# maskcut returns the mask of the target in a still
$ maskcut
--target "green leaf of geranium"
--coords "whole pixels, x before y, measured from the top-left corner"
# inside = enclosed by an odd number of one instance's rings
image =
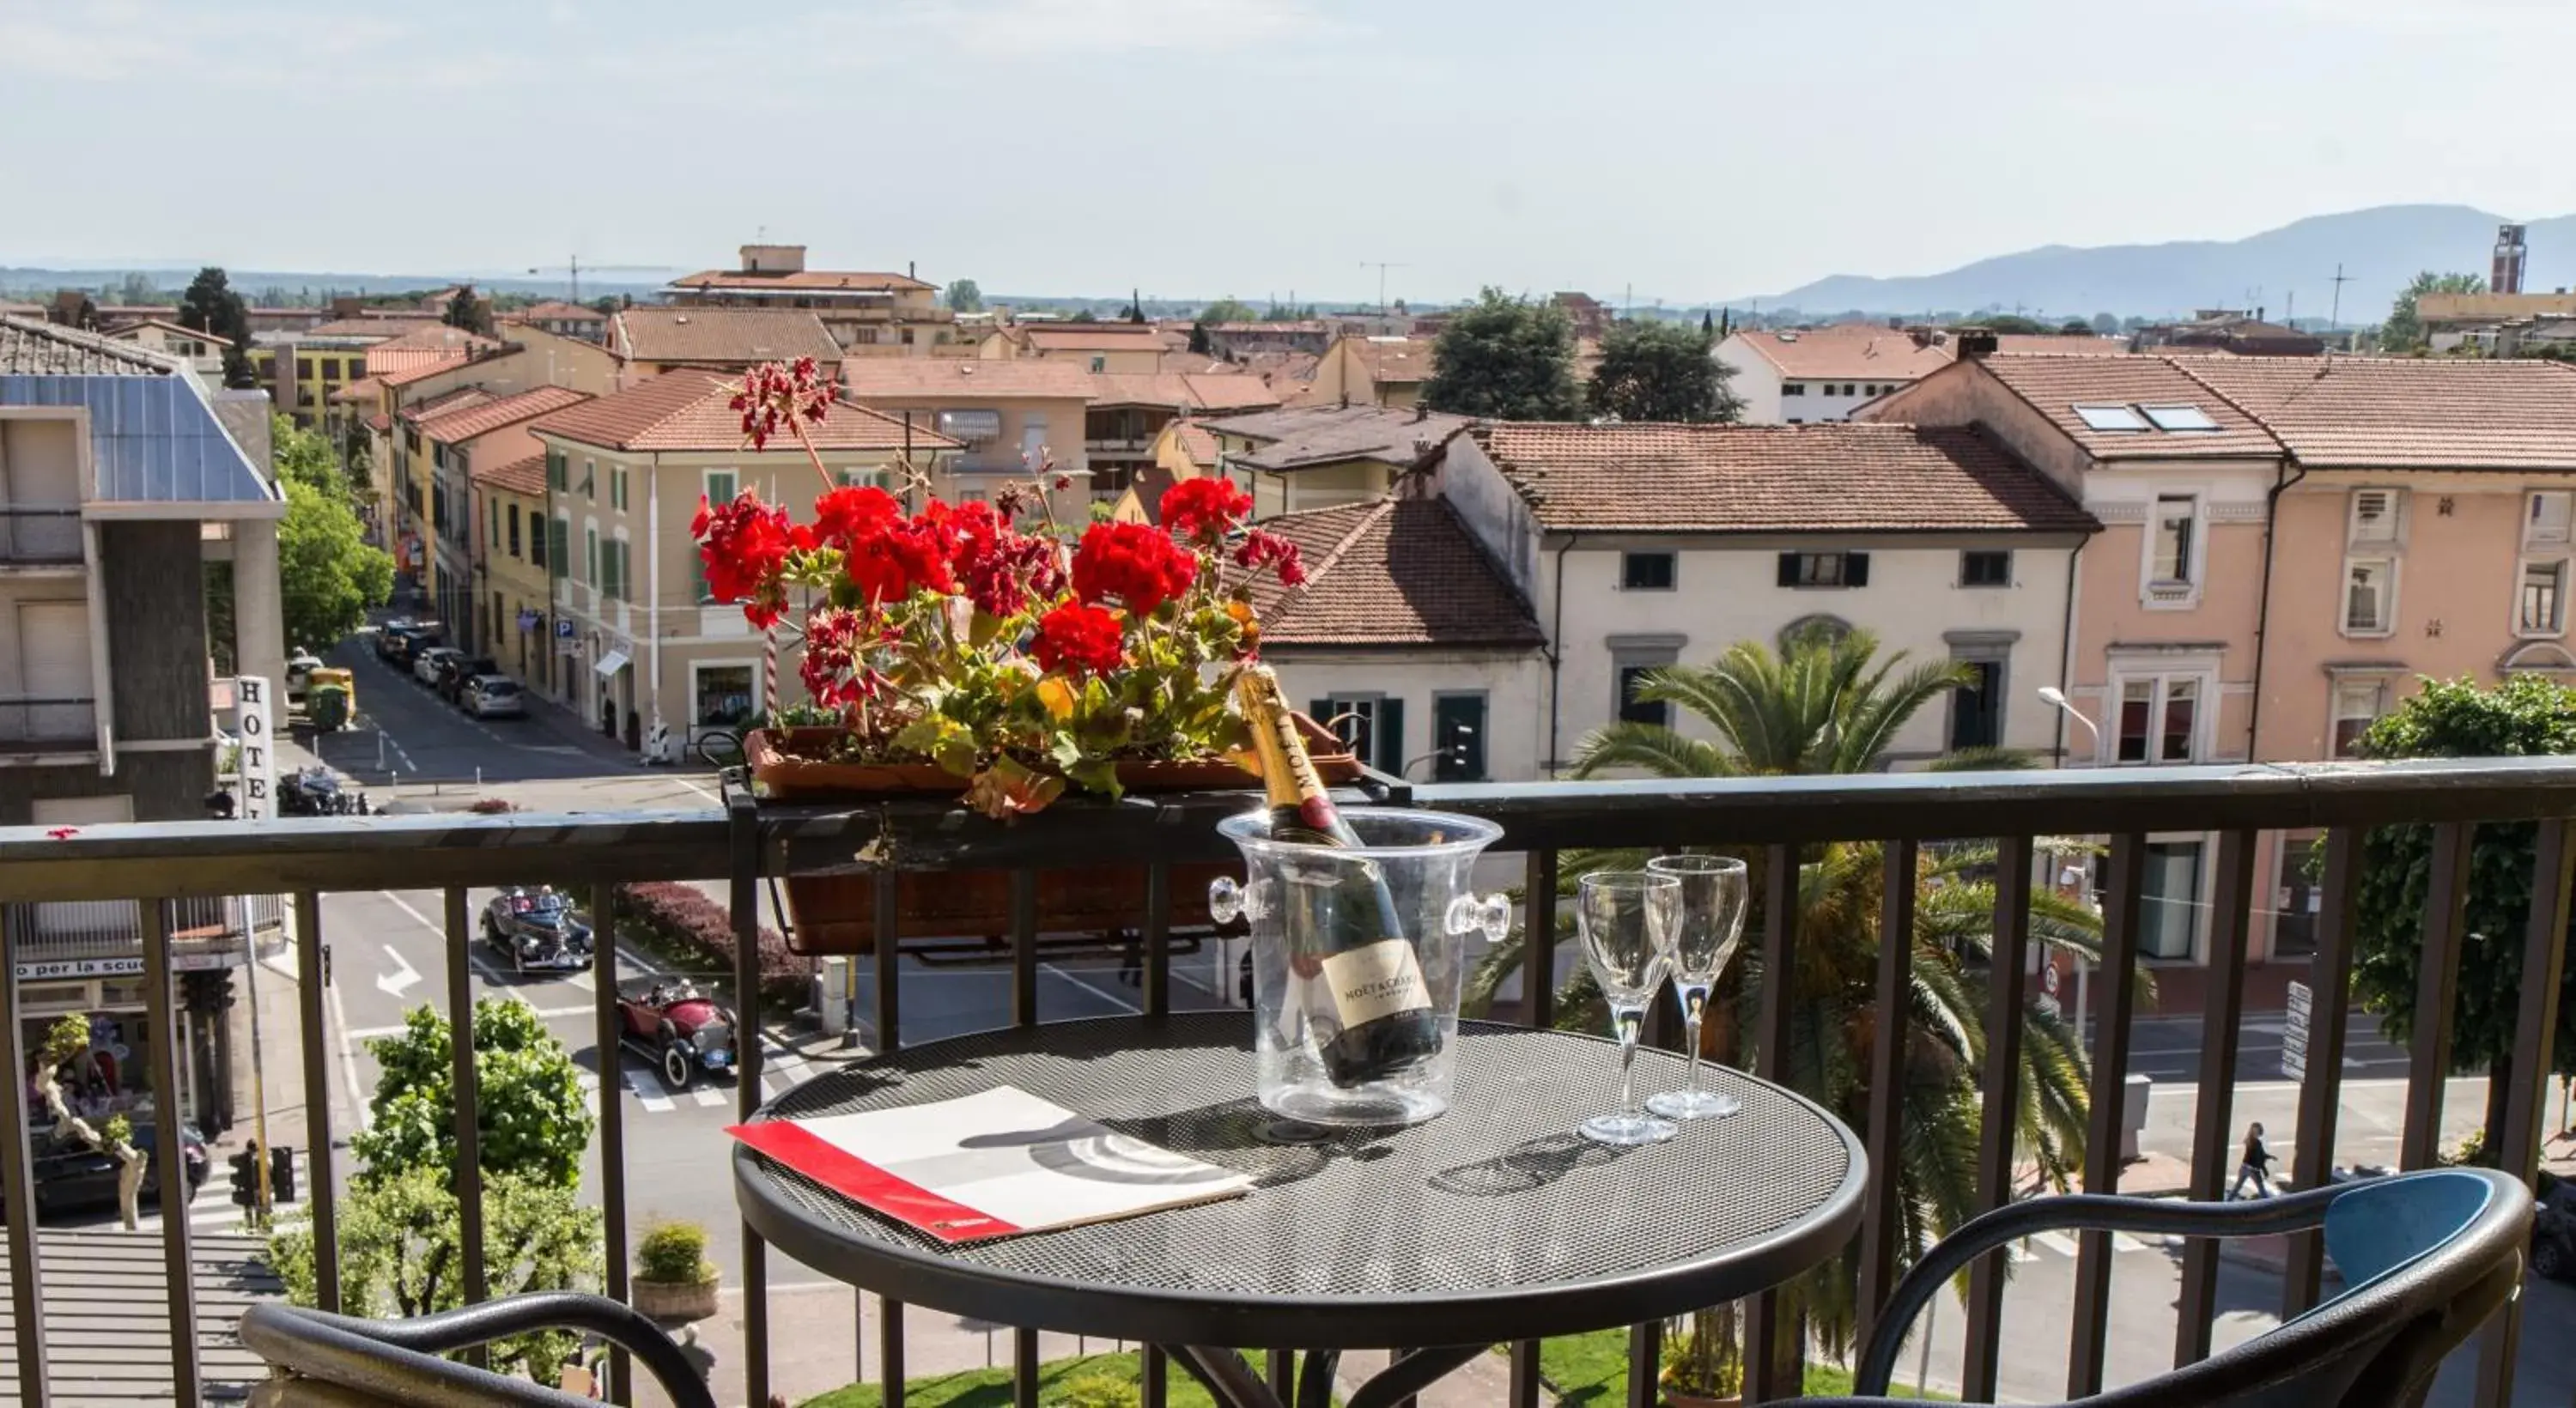
[[[1118,779],[1115,763],[1105,758],[1092,757],[1079,760],[1065,768],[1066,775],[1078,786],[1087,791],[1102,794],[1114,799],[1123,795],[1123,789]]]

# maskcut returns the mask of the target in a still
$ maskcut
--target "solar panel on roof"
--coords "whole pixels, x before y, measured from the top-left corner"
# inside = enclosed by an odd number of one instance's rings
[[[2075,404],[2072,408],[2089,429],[2100,431],[2143,431],[2149,428],[2147,422],[2128,406]]]
[[[2159,429],[2170,431],[2214,431],[2220,429],[2219,423],[2194,404],[2141,404],[2137,409]]]

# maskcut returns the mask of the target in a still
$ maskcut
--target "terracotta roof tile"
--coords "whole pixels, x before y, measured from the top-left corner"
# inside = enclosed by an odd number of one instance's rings
[[[1420,382],[1429,379],[1434,367],[1434,344],[1431,340],[1394,337],[1348,337],[1342,341],[1375,382],[1401,384]]]
[[[1213,468],[1218,462],[1221,451],[1216,436],[1204,426],[1193,421],[1177,422],[1176,434],[1179,447],[1192,464],[1204,468]]]
[[[391,418],[383,412],[377,412],[368,416],[366,422],[373,431],[380,434],[388,433],[391,426]]]
[[[1997,336],[1997,353],[2008,355],[2050,354],[2055,355],[2128,355],[2129,349],[2126,339],[2095,336],[2002,334]],[[1954,354],[1955,348],[1946,344],[1941,351]]]
[[[1231,412],[1278,406],[1281,397],[1258,378],[1237,372],[1193,373],[1169,371],[1148,374],[1090,373],[1092,404],[1100,406],[1136,405],[1210,412]]]
[[[1732,338],[1774,365],[1783,377],[1798,378],[1912,381],[1950,363],[1951,355],[1947,348],[1918,346],[1909,334],[1872,324],[1844,324],[1815,329],[1735,332]]]
[[[1266,577],[1253,590],[1265,648],[1415,646],[1538,648],[1545,638],[1530,610],[1442,499],[1389,499],[1268,518],[1260,526],[1298,543],[1309,575],[1307,583],[1291,590]]]
[[[725,292],[858,290],[863,291],[929,291],[936,286],[911,277],[885,272],[863,271],[805,270],[788,273],[749,272],[738,270],[707,270],[673,279],[671,287]]]
[[[739,414],[727,404],[739,388],[739,380],[703,369],[683,369],[659,376],[623,393],[587,401],[550,414],[530,425],[531,431],[609,449],[711,452],[747,451]],[[918,425],[907,429],[900,420],[843,400],[834,406],[823,424],[810,428],[816,447],[824,451],[899,451],[908,443],[916,452],[961,448],[960,443]],[[801,454],[792,438],[772,440],[767,453]]]
[[[318,337],[356,337],[389,339],[415,331],[445,326],[435,315],[405,313],[379,315],[329,321],[275,335],[273,341],[295,341]]]
[[[812,356],[822,363],[839,359],[840,349],[815,314],[808,310],[681,306],[627,308],[611,319],[610,344],[629,359],[648,362],[695,363],[734,367]]]
[[[1363,404],[1294,406],[1209,421],[1213,430],[1266,442],[1238,460],[1249,467],[1277,472],[1351,460],[1371,460],[1410,468],[1421,456],[1421,443],[1442,444],[1470,423],[1466,417]]]
[[[207,331],[192,329],[172,319],[157,317],[126,319],[106,329],[106,336],[123,341],[127,335],[148,327],[202,341],[211,347],[228,348],[233,345],[230,340]]]
[[[2257,419],[2304,464],[2317,466],[2576,470],[2576,368],[2552,361],[2337,358],[2314,359],[2240,358],[2191,361],[2180,368]]]
[[[432,439],[453,444],[592,399],[585,393],[563,387],[545,386],[484,402],[443,407],[420,421],[421,430]]]
[[[544,498],[548,491],[543,453],[488,467],[478,466],[470,470],[470,478],[475,482],[488,484],[505,491],[537,498]]]
[[[0,374],[94,376],[168,375],[177,372],[180,363],[123,341],[38,320],[0,315]]]
[[[1164,338],[1151,325],[1111,324],[1030,326],[1022,333],[1028,346],[1041,351],[1164,351]]]
[[[400,409],[399,419],[416,426],[432,418],[449,412],[488,404],[501,398],[478,386],[466,386],[452,389]]]
[[[2278,454],[2280,447],[2255,419],[2201,382],[2179,362],[2162,356],[1999,356],[1975,362],[2029,404],[2097,459],[2218,457]],[[2215,431],[2095,430],[2074,410],[2077,405],[2121,406],[2171,404],[2196,406],[2219,425]],[[1901,401],[1886,413],[1892,417],[1905,414]],[[2209,359],[2191,358],[2190,366],[2203,366]],[[2312,372],[2316,363],[2304,362],[2298,365]]]
[[[1095,376],[1074,362],[1033,359],[1000,361],[941,358],[854,357],[841,361],[841,375],[848,394],[862,402],[872,399],[1091,399]]]
[[[560,300],[547,300],[501,315],[501,321],[576,321],[594,323],[606,323],[607,315],[592,307]]]
[[[1567,423],[1481,423],[1469,433],[1530,504],[1545,529],[1710,533],[1976,531],[2096,532],[2100,524],[2040,475],[1973,428],[1857,423],[1793,425],[1590,425]]]
[[[2423,322],[2500,321],[2516,318],[2576,316],[2576,293],[2525,293],[2511,294],[2481,293],[2477,294],[2423,294],[2417,300],[2417,314]]]

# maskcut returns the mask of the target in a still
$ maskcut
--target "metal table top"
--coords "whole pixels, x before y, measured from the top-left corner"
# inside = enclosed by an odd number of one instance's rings
[[[984,1321],[1156,1343],[1326,1349],[1497,1342],[1633,1324],[1743,1297],[1796,1276],[1834,1253],[1857,1226],[1867,1162],[1853,1132],[1807,1099],[1738,1072],[1703,1065],[1703,1080],[1745,1102],[1736,1116],[1689,1122],[1666,1144],[1614,1150],[1585,1142],[1574,1126],[1616,1102],[1617,1047],[1600,1038],[1479,1023],[1461,1024],[1457,1096],[1447,1114],[1407,1129],[1325,1130],[1281,1120],[1256,1104],[1249,1014],[1230,1012],[1053,1023],[929,1043],[815,1078],[767,1104],[759,1119],[847,1114],[1016,1086],[1136,1137],[1255,1177],[1248,1197],[1062,1230],[947,1247],[739,1146],[734,1154],[738,1203],[750,1227],[794,1260],[870,1292]],[[1681,1058],[1649,1050],[1638,1055],[1639,1095],[1681,1083]]]

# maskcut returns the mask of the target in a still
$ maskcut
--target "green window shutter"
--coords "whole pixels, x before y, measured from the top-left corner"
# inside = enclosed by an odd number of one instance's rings
[[[703,557],[699,550],[693,545],[689,558],[691,578],[690,585],[690,600],[701,605],[712,603],[712,597]]]
[[[600,569],[600,546],[597,532],[594,528],[585,530],[585,583],[595,588],[599,585]]]
[[[1374,744],[1376,758],[1373,766],[1388,774],[1400,774],[1406,760],[1404,748],[1404,700],[1388,695],[1377,702]]]
[[[548,520],[545,530],[547,545],[544,555],[551,579],[560,580],[568,576],[569,563],[568,540],[568,526],[565,520],[558,518]]]

